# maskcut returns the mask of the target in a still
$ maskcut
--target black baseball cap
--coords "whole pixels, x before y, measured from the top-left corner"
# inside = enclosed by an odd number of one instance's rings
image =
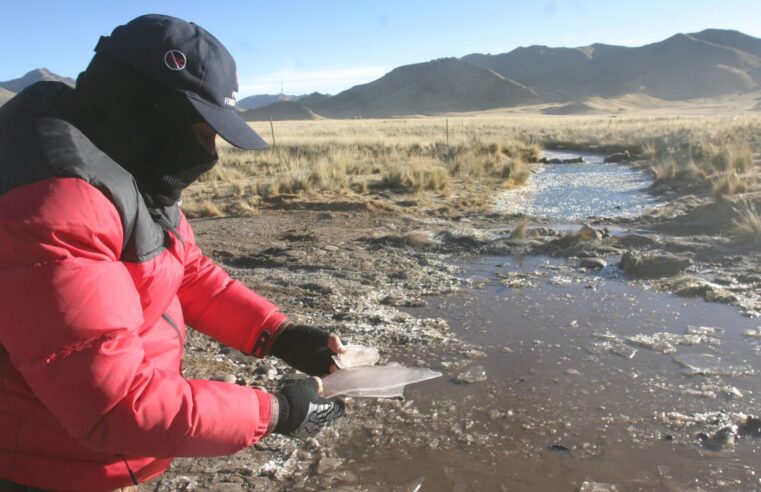
[[[140,72],[183,94],[206,122],[224,139],[234,146],[245,149],[261,149],[268,145],[241,117],[236,109],[238,84],[235,61],[219,40],[198,25],[170,16],[151,14],[138,17],[124,25],[116,27],[110,36],[101,36],[95,50],[121,60]]]

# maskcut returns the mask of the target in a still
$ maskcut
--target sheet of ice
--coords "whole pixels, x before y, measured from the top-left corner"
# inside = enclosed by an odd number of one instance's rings
[[[354,344],[347,344],[343,353],[333,356],[333,359],[339,369],[362,366],[371,366],[376,364],[380,358],[378,350],[374,347],[370,347]]]
[[[712,354],[704,353],[693,353],[676,356],[674,361],[686,368],[690,374],[712,375],[719,376],[730,376],[753,375],[754,371],[748,366],[735,365],[722,360],[722,358]]]
[[[406,385],[424,381],[439,377],[443,374],[429,369],[411,368],[395,364],[381,366],[363,366],[340,369],[322,379],[323,392],[326,397],[330,397],[342,395],[364,397],[395,397],[402,396],[403,390]]]

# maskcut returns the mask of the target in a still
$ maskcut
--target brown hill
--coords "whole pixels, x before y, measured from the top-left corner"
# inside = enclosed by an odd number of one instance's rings
[[[468,55],[463,59],[511,78],[533,89],[548,101],[577,100],[595,96],[612,97],[638,93],[669,100],[678,100],[702,97],[710,97],[753,90],[761,87],[761,40],[738,32],[712,29],[689,35],[679,34],[660,42],[634,48],[597,44],[579,48],[551,48],[540,46],[521,48],[499,55]]]
[[[247,121],[266,121],[271,119],[276,121],[289,120],[311,120],[320,119],[322,118],[304,105],[295,101],[278,101],[265,106],[251,110],[245,111],[240,115]]]
[[[593,114],[598,112],[598,109],[589,104],[584,102],[570,102],[559,105],[555,105],[542,109],[542,114],[555,115],[562,115],[585,114]]]
[[[28,86],[40,81],[57,81],[65,83],[73,87],[75,85],[75,81],[70,78],[61,76],[51,72],[45,68],[40,68],[29,72],[20,78],[2,82],[0,82],[0,88],[2,88],[15,93],[19,92]]]
[[[322,103],[331,97],[329,94],[325,94],[317,92],[313,92],[313,93],[300,97],[296,100],[301,104],[310,107],[314,105]]]
[[[238,100],[237,105],[239,109],[246,110],[250,110],[260,108],[279,101],[292,101],[296,100],[301,96],[297,96],[282,94],[273,95],[269,94],[263,94],[259,95],[249,96]]]
[[[14,93],[3,88],[0,88],[0,106],[2,105],[16,95]]]
[[[449,58],[399,67],[373,82],[356,86],[311,107],[319,114],[330,117],[379,117],[450,112],[463,112],[513,106],[535,102],[539,99],[531,89],[491,71],[454,58]]]

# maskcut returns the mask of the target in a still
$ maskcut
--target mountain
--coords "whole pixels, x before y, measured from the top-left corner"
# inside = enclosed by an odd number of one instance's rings
[[[292,101],[304,96],[299,96],[280,94],[276,95],[264,94],[262,95],[255,95],[244,98],[238,101],[238,107],[245,110],[257,109],[279,101]]]
[[[75,81],[70,78],[61,76],[51,72],[45,68],[40,68],[29,72],[20,78],[2,82],[0,82],[0,88],[16,93],[17,93],[32,84],[41,81],[57,81],[65,83],[73,87],[75,85]]]
[[[614,97],[629,94],[642,94],[663,99],[674,100],[717,96],[761,88],[761,40],[735,31],[710,29],[694,34],[678,34],[662,41],[635,48],[598,44],[576,48],[551,48],[544,46],[532,46],[497,55],[472,54],[465,56],[462,60],[496,72],[533,89],[546,101],[581,100],[590,97]]]
[[[12,92],[2,88],[0,88],[0,106],[12,98],[15,94]]]
[[[701,40],[719,45],[733,48],[738,50],[747,52],[755,55],[761,57],[761,40],[734,30],[707,29],[691,35],[693,37]]]
[[[399,67],[373,82],[353,87],[323,101],[309,106],[318,114],[328,117],[379,117],[473,111],[538,102],[537,94],[527,87],[494,72],[454,58],[446,58],[427,62]]]
[[[247,121],[267,121],[271,119],[276,121],[285,120],[310,120],[321,119],[321,117],[315,114],[311,109],[297,101],[277,101],[268,105],[241,113],[241,116]]]
[[[314,92],[304,96],[299,97],[297,100],[302,105],[309,106],[322,103],[323,102],[331,97],[329,94],[323,94],[318,92]]]

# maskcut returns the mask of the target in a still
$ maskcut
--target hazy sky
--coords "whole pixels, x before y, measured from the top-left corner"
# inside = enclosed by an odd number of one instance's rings
[[[450,56],[462,56],[473,52],[501,53],[532,44],[575,47],[597,42],[633,46],[656,42],[678,32],[696,32],[710,27],[733,29],[761,38],[761,0],[557,0],[553,1],[505,0],[376,0],[288,1],[226,0],[106,1],[0,0],[0,81],[16,78],[34,68],[45,67],[61,75],[75,77],[87,65],[99,36],[143,13],[162,13],[197,22],[220,39],[237,59],[241,96],[279,92],[282,79],[285,93],[297,94],[315,91],[335,93],[357,84],[372,81],[397,66]]]

